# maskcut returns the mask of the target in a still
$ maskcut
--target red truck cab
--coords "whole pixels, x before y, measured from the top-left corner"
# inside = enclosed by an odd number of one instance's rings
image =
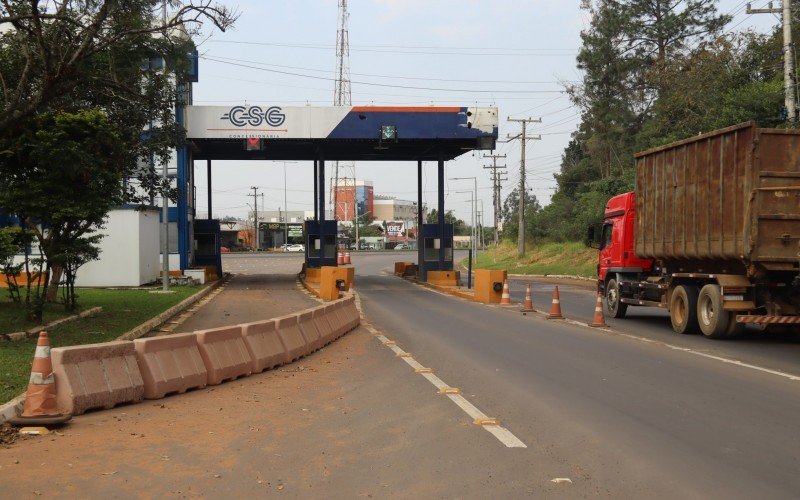
[[[623,273],[627,274],[650,273],[654,262],[650,259],[642,259],[637,257],[634,252],[635,208],[635,192],[629,192],[612,197],[606,204],[602,229],[600,236],[600,247],[598,265],[598,277],[601,285],[606,282],[609,274]]]

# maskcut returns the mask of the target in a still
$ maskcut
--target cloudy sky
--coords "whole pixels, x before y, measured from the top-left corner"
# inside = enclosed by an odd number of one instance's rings
[[[580,31],[588,25],[579,0],[495,0],[491,2],[468,0],[349,0],[349,38],[353,105],[490,105],[499,107],[501,138],[518,133],[520,125],[506,121],[506,117],[541,117],[532,134],[541,134],[542,140],[528,142],[526,184],[546,205],[555,185],[551,175],[559,169],[560,156],[580,116],[563,91],[565,85],[581,79],[574,60],[580,45]],[[241,14],[233,30],[198,37],[201,78],[194,88],[195,105],[231,105],[235,103],[301,105],[331,105],[333,101],[337,15],[337,0],[254,0],[226,3],[236,7]],[[262,210],[284,209],[283,163],[262,161],[219,162],[213,164],[212,192],[214,216],[246,216],[253,199],[249,187],[257,185],[264,194]],[[356,177],[374,182],[375,194],[416,200],[416,165],[390,162],[356,163]],[[447,164],[447,177],[476,177],[488,224],[492,219],[492,193],[487,160],[474,153],[465,155]],[[313,210],[313,166],[309,163],[287,164],[288,210]],[[779,22],[774,15],[746,15],[746,1],[720,0],[719,11],[735,15],[728,29],[766,31]],[[447,181],[446,207],[469,222],[470,195],[454,192],[472,189],[472,181]],[[508,181],[503,184],[503,198],[519,183],[520,141],[498,144],[498,152],[506,155]],[[197,162],[198,211],[206,211],[205,162]],[[435,164],[425,165],[425,203],[435,204]],[[766,1],[753,1],[753,7],[761,7]]]

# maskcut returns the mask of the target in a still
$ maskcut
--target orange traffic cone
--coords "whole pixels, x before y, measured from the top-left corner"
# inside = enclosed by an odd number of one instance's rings
[[[532,285],[528,284],[526,290],[525,300],[524,305],[522,311],[523,313],[530,312],[534,311],[533,306],[531,291],[531,286]]]
[[[608,326],[605,322],[604,318],[602,300],[602,294],[598,291],[597,297],[593,320],[588,325],[592,327],[606,327]]]
[[[547,319],[562,319],[564,318],[561,311],[559,291],[557,286],[555,286],[554,289],[552,303],[550,311]]]
[[[10,419],[11,423],[18,425],[28,425],[35,424],[42,425],[63,423],[70,419],[71,415],[63,415],[57,410],[55,382],[50,355],[50,346],[47,332],[41,331],[39,336],[33,361],[31,375],[28,388],[25,397],[22,415],[16,418]]]
[[[511,304],[509,288],[507,281],[508,280],[504,280],[503,288],[501,298],[500,305],[509,305]]]
[[[346,251],[344,255],[344,264],[348,265],[351,264],[351,256],[349,251]]]
[[[343,265],[344,263],[344,257],[342,252],[340,250],[337,254],[337,265]]]

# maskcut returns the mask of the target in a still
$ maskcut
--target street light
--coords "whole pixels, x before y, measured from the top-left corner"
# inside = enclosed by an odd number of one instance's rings
[[[473,237],[469,253],[468,275],[467,278],[467,288],[470,289],[472,288],[472,269],[473,255],[477,256],[476,255],[477,250],[475,247],[475,241]],[[473,196],[473,191],[455,191],[458,193],[470,194],[471,209],[472,213],[471,216],[472,220],[473,232],[473,236],[474,236],[475,217],[476,213],[475,212],[476,200]]]
[[[282,160],[283,165],[284,181],[284,208],[285,212],[284,221],[284,244],[288,245],[288,220],[289,218],[288,214],[287,193],[287,180],[286,163],[299,163],[295,161],[288,161]]]
[[[475,228],[474,223],[476,216],[475,212],[477,207],[477,178],[473,176],[474,177],[459,177],[449,178],[449,180],[473,180],[474,186],[473,209],[472,218],[473,216],[473,225],[471,233],[471,238],[473,242],[473,247],[475,250],[475,256],[477,259],[477,246],[476,242],[477,236],[477,232]]]
[[[471,233],[471,249],[475,250],[474,232],[475,218],[475,209],[474,211],[475,204],[475,200],[473,196],[473,191],[456,191],[457,194],[470,194],[471,212],[471,223],[473,230]]]

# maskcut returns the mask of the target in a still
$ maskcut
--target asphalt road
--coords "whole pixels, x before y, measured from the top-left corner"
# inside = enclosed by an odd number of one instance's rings
[[[559,460],[569,465],[573,481],[595,484],[598,493],[620,496],[691,498],[796,498],[800,489],[800,449],[795,414],[800,408],[800,381],[780,371],[799,373],[797,341],[791,338],[754,338],[753,334],[738,342],[715,342],[699,337],[674,335],[665,316],[657,311],[632,311],[629,319],[611,322],[614,329],[655,341],[647,342],[620,335],[474,303],[425,290],[391,276],[382,275],[396,258],[392,255],[355,255],[356,283],[368,318],[423,365],[434,368],[439,377],[462,390],[472,403],[501,422],[529,447],[523,453],[497,445],[475,450],[491,462],[504,461],[512,465],[523,459]],[[592,291],[560,286],[566,316],[588,321],[595,301]],[[553,285],[536,284],[535,303],[539,308],[548,303]],[[513,293],[521,301],[524,282],[514,281]],[[737,359],[754,366],[734,365]]]

